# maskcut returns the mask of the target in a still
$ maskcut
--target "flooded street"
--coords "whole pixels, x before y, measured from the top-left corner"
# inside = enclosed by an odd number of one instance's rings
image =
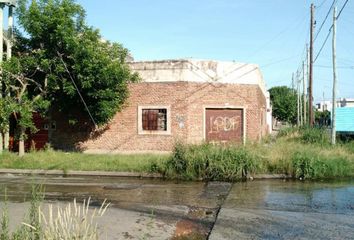
[[[197,239],[264,239],[352,239],[354,230],[354,180],[347,180],[339,182],[308,182],[273,180],[257,181],[231,184],[219,182],[178,182],[153,179],[90,177],[67,177],[47,176],[35,177],[15,175],[1,175],[0,180],[1,188],[7,188],[7,195],[9,199],[9,209],[12,227],[21,221],[28,207],[29,192],[32,183],[41,183],[45,188],[45,204],[71,201],[75,198],[79,201],[91,197],[93,207],[99,206],[105,198],[112,204],[103,218],[99,220],[101,239],[174,239],[191,234]]]
[[[199,239],[204,239],[208,236],[209,232],[215,221],[217,211],[231,188],[231,183],[213,182],[208,183],[198,182],[183,182],[165,181],[157,179],[118,178],[96,177],[34,177],[14,175],[5,175],[0,178],[0,185],[7,188],[7,195],[11,203],[9,209],[17,214],[10,213],[11,216],[15,215],[19,223],[25,211],[23,201],[28,201],[30,188],[32,183],[43,184],[45,191],[45,202],[50,203],[58,200],[62,202],[71,201],[75,198],[79,201],[91,197],[93,206],[99,206],[105,198],[112,204],[100,222],[100,227],[102,239],[169,239],[190,234],[198,235]]]
[[[210,238],[214,240],[219,239],[354,239],[354,181],[350,180],[335,182],[310,182],[271,180],[266,181],[258,181],[235,184],[223,205]]]

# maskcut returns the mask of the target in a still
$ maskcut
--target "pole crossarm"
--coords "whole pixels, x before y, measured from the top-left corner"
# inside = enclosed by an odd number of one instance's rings
[[[0,0],[0,4],[2,4],[6,5],[10,7],[16,7],[17,5],[16,0]]]

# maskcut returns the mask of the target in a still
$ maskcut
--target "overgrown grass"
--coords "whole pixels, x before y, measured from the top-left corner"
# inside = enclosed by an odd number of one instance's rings
[[[219,180],[234,181],[242,178],[249,174],[284,174],[294,178],[309,179],[318,179],[342,177],[354,177],[354,142],[342,143],[335,146],[331,146],[329,140],[329,133],[326,129],[292,128],[291,129],[283,130],[279,136],[273,139],[269,138],[264,142],[257,144],[249,144],[245,146],[228,146],[224,147],[205,144],[201,145],[185,145],[177,144],[171,157],[166,163],[163,169],[165,174],[169,178]]]
[[[67,170],[100,171],[116,171],[139,172],[146,172],[153,171],[152,166],[159,165],[163,162],[166,161],[169,155],[163,154],[141,154],[127,155],[119,154],[121,155],[95,154],[87,154],[72,152],[68,153],[57,151],[50,150],[46,151],[42,151],[26,153],[24,157],[18,157],[18,154],[6,152],[0,155],[0,168],[17,169],[32,169],[55,170]]]
[[[294,128],[286,131],[291,134],[282,134],[271,144],[267,145],[259,144],[253,149],[259,157],[264,159],[260,162],[261,167],[258,169],[263,173],[273,173],[286,174],[295,178],[310,179],[317,179],[341,177],[354,177],[354,159],[353,142],[341,143],[334,146],[330,145],[329,131],[321,128]]]
[[[262,174],[284,174],[296,178],[311,179],[345,177],[354,177],[354,141],[341,141],[335,146],[330,145],[328,130],[319,128],[289,128],[280,131],[277,137],[269,137],[260,143],[255,144],[249,143],[245,146],[215,146],[207,144],[195,145],[185,145],[177,143],[172,154],[159,155],[155,154],[115,155],[97,155],[77,153],[67,153],[55,151],[46,151],[29,153],[21,158],[12,153],[3,153],[0,157],[0,168],[60,170],[113,171],[148,172],[156,172],[164,174],[165,178],[191,180],[216,180],[233,181],[243,178],[247,175]]]
[[[242,147],[232,146],[223,147],[206,144],[185,146],[179,143],[175,147],[174,151],[172,155],[165,165],[165,175],[169,178],[195,179],[212,180],[222,180],[231,181],[245,177],[251,172],[255,172],[257,166],[257,162],[252,153],[245,148]]]
[[[72,239],[93,240],[99,239],[97,221],[97,219],[103,216],[109,206],[105,200],[99,209],[89,211],[90,206],[90,198],[82,204],[77,204],[75,198],[73,204],[69,203],[63,208],[58,206],[54,212],[52,205],[49,205],[48,214],[43,212],[40,205],[44,198],[44,192],[42,186],[38,185],[32,185],[31,194],[31,200],[28,214],[23,221],[13,233],[9,232],[9,224],[10,216],[8,212],[6,196],[4,206],[2,210],[0,240],[57,240],[61,239],[66,240]]]
[[[38,185],[32,185],[31,192],[31,198],[29,211],[23,222],[14,232],[10,233],[9,228],[9,220],[11,216],[8,212],[7,205],[7,200],[5,196],[5,202],[4,206],[2,210],[1,226],[1,240],[42,240],[41,234],[42,228],[40,220],[39,210],[39,206],[44,197],[43,192],[42,186]],[[6,197],[6,190],[5,195]]]

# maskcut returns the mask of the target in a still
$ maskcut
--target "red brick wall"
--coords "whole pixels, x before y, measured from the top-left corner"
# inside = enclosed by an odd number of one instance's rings
[[[262,114],[265,115],[266,103],[265,97],[259,87],[255,85],[224,84],[179,82],[151,83],[142,82],[144,83],[134,83],[129,86],[130,94],[125,106],[121,112],[117,113],[113,120],[108,124],[106,129],[98,136],[81,139],[80,145],[83,149],[90,150],[119,152],[120,151],[145,151],[149,150],[160,151],[168,151],[172,150],[175,141],[178,140],[190,143],[199,143],[204,141],[204,107],[227,107],[229,106],[244,107],[246,112],[246,138],[250,140],[258,140],[266,134],[266,129],[265,116],[261,124]],[[138,135],[138,106],[157,105],[170,106],[171,110],[171,135]],[[57,131],[51,135],[53,139],[61,139],[61,145],[65,144],[65,136],[74,138],[75,130],[71,129],[69,135],[65,129],[61,129],[61,124],[57,123]]]
[[[204,118],[203,119],[204,108],[209,106],[222,107],[244,107],[246,114],[246,118],[245,122],[246,126],[246,140],[259,140],[266,132],[266,124],[261,125],[260,113],[262,108],[265,109],[266,100],[262,92],[259,87],[255,85],[221,84],[217,84],[205,83],[201,84],[195,83],[189,83],[189,95],[188,99],[189,105],[188,142],[193,143],[197,143],[204,140],[203,124]]]

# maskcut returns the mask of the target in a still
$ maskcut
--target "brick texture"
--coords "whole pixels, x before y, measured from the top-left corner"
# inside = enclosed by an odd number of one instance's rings
[[[83,150],[108,152],[133,151],[171,151],[176,140],[188,143],[200,143],[204,141],[204,112],[206,107],[217,107],[221,108],[233,106],[245,108],[246,139],[252,141],[257,141],[266,134],[266,99],[258,85],[236,84],[206,83],[180,82],[166,82],[160,83],[142,82],[140,83],[133,83],[129,85],[130,95],[122,111],[116,114],[110,123],[100,133],[92,134],[88,125],[88,120],[84,120],[79,124],[84,126],[80,128],[72,127],[67,124],[67,120],[62,116],[57,115],[53,117],[57,122],[57,130],[50,135],[50,140],[53,146],[59,148],[79,148]],[[170,106],[171,112],[171,130],[171,135],[138,134],[138,106],[147,106],[157,105]]]

